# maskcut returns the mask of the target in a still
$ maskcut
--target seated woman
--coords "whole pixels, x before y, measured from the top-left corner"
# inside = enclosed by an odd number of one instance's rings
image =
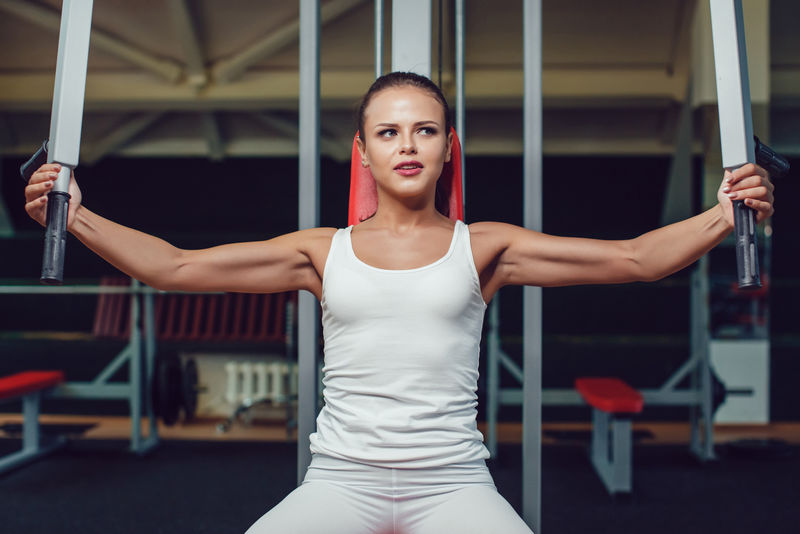
[[[305,229],[262,242],[230,244],[203,250],[180,250],[163,241],[104,219],[81,205],[81,194],[73,176],[68,229],[84,244],[125,273],[153,287],[166,290],[262,292],[308,290],[321,301],[324,342],[324,405],[311,438],[312,460],[303,484],[252,525],[248,534],[467,533],[523,533],[531,531],[497,491],[484,461],[489,456],[476,425],[479,341],[486,304],[503,285],[559,286],[657,280],[689,265],[721,241],[733,228],[732,199],[743,199],[763,219],[772,215],[773,187],[764,169],[750,164],[724,176],[715,207],[692,218],[622,242],[549,236],[508,224],[487,221],[468,225],[450,219],[436,209],[437,180],[451,155],[450,112],[442,92],[428,79],[411,73],[392,73],[378,79],[365,95],[358,116],[359,146],[363,166],[369,167],[377,183],[378,205],[374,214],[355,227]],[[34,174],[26,190],[26,211],[37,222],[44,224],[47,199],[58,165],[44,165]]]

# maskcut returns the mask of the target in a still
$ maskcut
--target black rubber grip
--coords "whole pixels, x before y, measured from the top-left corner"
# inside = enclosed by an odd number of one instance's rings
[[[738,284],[740,289],[755,288],[761,287],[758,259],[758,250],[756,238],[756,211],[746,206],[742,200],[733,201],[735,229]]]
[[[759,138],[754,135],[755,145],[755,153],[756,163],[763,168],[768,171],[773,178],[786,176],[790,169],[790,165],[787,159],[773,150],[768,146],[760,142]]]
[[[20,166],[20,173],[26,184],[27,184],[35,171],[47,162],[47,150],[48,140],[44,140],[42,145],[33,155],[30,159]]]
[[[63,281],[63,272],[67,233],[67,221],[70,197],[68,193],[55,191],[51,191],[48,195],[46,215],[46,225],[44,251],[40,281],[44,284],[53,285],[60,285]]]

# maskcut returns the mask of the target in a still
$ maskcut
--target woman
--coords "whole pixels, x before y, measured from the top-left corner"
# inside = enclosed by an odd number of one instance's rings
[[[751,164],[725,176],[718,194],[719,205],[694,217],[623,242],[554,237],[502,223],[455,223],[435,209],[437,181],[451,150],[449,111],[443,95],[429,79],[408,73],[393,73],[378,79],[365,96],[359,112],[359,149],[364,167],[369,167],[377,183],[378,207],[374,215],[355,227],[306,229],[262,242],[229,244],[204,250],[180,250],[159,239],[113,223],[83,208],[77,182],[70,181],[71,200],[68,228],[83,243],[119,269],[153,287],[167,290],[269,292],[305,289],[321,300],[325,347],[325,404],[311,438],[312,461],[303,484],[254,524],[248,533],[362,533],[531,532],[496,490],[484,462],[488,455],[475,421],[479,341],[485,305],[502,286],[514,284],[553,286],[657,280],[690,264],[722,240],[733,229],[732,199],[742,199],[758,212],[758,221],[772,215],[773,187],[764,170]],[[26,212],[42,225],[57,165],[45,165],[33,176],[26,190]]]

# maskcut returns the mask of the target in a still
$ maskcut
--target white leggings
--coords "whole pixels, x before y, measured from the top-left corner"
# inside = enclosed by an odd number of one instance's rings
[[[246,534],[467,534],[528,534],[532,532],[504,498],[499,495],[484,460],[429,469],[401,469],[377,467],[340,460],[315,453],[302,484],[251,526]]]

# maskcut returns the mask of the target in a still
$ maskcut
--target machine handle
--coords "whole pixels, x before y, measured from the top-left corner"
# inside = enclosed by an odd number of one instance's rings
[[[735,230],[738,284],[740,289],[761,288],[760,274],[758,260],[756,229],[756,212],[751,208],[747,207],[742,199],[733,202]]]
[[[51,285],[60,285],[63,281],[63,274],[67,232],[67,219],[69,207],[70,194],[59,191],[51,191],[48,195],[46,215],[46,228],[42,269],[40,281],[44,284]]]

